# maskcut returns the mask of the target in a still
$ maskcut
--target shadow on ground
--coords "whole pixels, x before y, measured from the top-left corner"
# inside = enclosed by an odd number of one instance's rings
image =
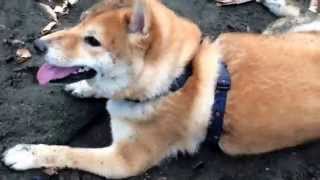
[[[0,149],[19,143],[69,144],[82,147],[101,147],[110,144],[110,136],[108,126],[108,116],[104,109],[105,100],[80,100],[70,97],[62,91],[60,85],[52,85],[47,88],[39,87],[34,79],[34,75],[38,66],[43,61],[33,52],[32,41],[38,37],[40,29],[49,22],[43,13],[38,8],[33,0],[24,1],[18,0],[0,0],[0,59]],[[130,180],[150,179],[161,180],[286,180],[320,180],[320,144],[316,143],[301,147],[259,156],[232,158],[225,155],[214,146],[208,143],[203,143],[199,153],[193,156],[181,155],[177,158],[168,159],[159,166],[152,169],[140,176],[131,178]],[[212,1],[196,0],[166,0],[165,2],[178,13],[190,18],[195,22],[200,25],[205,34],[215,37],[222,32],[245,31],[260,32],[275,18],[262,7],[255,3],[251,3],[235,7],[217,8]],[[23,172],[17,172],[11,171],[0,165],[0,180],[85,180],[97,180],[102,178],[82,172],[69,170],[61,171],[59,175],[49,177],[39,170]],[[19,39],[26,42],[25,46],[31,49],[34,55],[30,62],[20,65],[15,62],[14,55],[16,50],[20,45],[10,45],[5,42],[9,39]],[[62,19],[63,27],[68,27],[76,23],[81,12],[92,4],[94,0],[82,0],[72,9],[71,14]]]

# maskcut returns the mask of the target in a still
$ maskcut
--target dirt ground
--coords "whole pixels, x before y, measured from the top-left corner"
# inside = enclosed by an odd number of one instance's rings
[[[105,100],[96,100],[92,99],[84,100],[75,99],[62,91],[62,85],[57,84],[51,85],[47,88],[39,87],[36,82],[34,76],[38,66],[42,63],[42,59],[34,51],[32,44],[33,40],[37,38],[42,27],[48,23],[48,19],[39,9],[34,0],[0,0],[0,150],[18,143],[68,144],[81,147],[101,147],[110,144],[108,116],[104,109]],[[198,154],[192,156],[184,155],[166,160],[160,165],[139,176],[130,178],[130,180],[217,180],[320,180],[320,143],[316,143],[263,155],[237,158],[232,158],[225,155],[216,147],[208,142],[204,142]],[[235,7],[220,8],[215,6],[213,1],[197,0],[166,0],[165,3],[179,14],[187,17],[199,24],[205,34],[215,37],[222,32],[239,31],[261,32],[266,26],[275,19],[268,11],[258,4],[252,3]],[[49,177],[39,170],[20,172],[11,171],[0,165],[0,180],[97,180],[102,178],[86,173],[73,170],[65,170],[54,176]],[[72,9],[70,14],[62,19],[61,29],[70,26],[78,22],[78,18],[81,12],[95,2],[94,0],[82,0]],[[17,64],[14,55],[18,47],[27,47],[33,52],[33,57],[29,62],[22,64]],[[7,43],[14,39],[23,40],[25,44],[13,44]]]

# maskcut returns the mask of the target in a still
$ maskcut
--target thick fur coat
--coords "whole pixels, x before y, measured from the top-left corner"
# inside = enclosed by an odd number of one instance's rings
[[[214,102],[214,92],[220,69],[218,61],[225,61],[230,72],[232,84],[228,96],[223,132],[219,144],[222,150],[229,155],[258,154],[289,147],[319,138],[320,130],[320,33],[291,33],[273,36],[250,34],[221,34],[214,43],[206,39],[200,44],[201,32],[195,24],[177,15],[156,0],[109,0],[97,8],[89,12],[80,24],[72,28],[42,37],[37,43],[43,51],[46,64],[40,68],[39,78],[48,83],[48,77],[53,78],[52,69],[62,71],[73,69],[82,66],[96,70],[96,77],[67,85],[65,89],[75,96],[83,98],[88,97],[109,98],[106,108],[111,115],[112,145],[104,148],[74,148],[67,146],[41,145],[29,145],[21,144],[7,150],[2,156],[5,164],[16,170],[23,170],[35,168],[70,168],[83,170],[109,178],[123,178],[136,175],[158,164],[166,157],[175,155],[178,151],[195,153],[206,137],[211,118],[211,109]],[[192,63],[193,74],[182,88],[175,92],[168,92],[169,86],[183,72],[185,65]],[[133,103],[125,99],[138,99],[142,103]]]

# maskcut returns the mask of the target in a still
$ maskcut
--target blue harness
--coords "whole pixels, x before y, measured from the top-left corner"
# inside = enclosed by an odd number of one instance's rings
[[[216,85],[215,94],[215,101],[213,106],[212,109],[211,124],[208,129],[208,133],[207,140],[212,143],[217,144],[221,135],[223,131],[223,123],[226,105],[228,90],[229,92],[231,86],[231,82],[230,75],[225,64],[221,62],[220,64],[220,68],[218,80]],[[170,92],[174,92],[178,90],[184,86],[188,79],[192,74],[192,63],[189,63],[185,68],[183,73],[173,81],[170,87]],[[141,101],[140,100],[136,100],[126,99],[128,101],[137,103],[141,103]],[[145,100],[142,102],[148,101],[150,100]]]
[[[229,72],[225,63],[221,62],[220,63],[220,69],[215,91],[215,101],[213,106],[212,107],[211,123],[208,129],[208,133],[207,140],[211,143],[217,144],[223,131],[223,127],[224,117],[226,106],[228,91],[230,90],[231,86],[231,80]],[[177,78],[174,81],[171,85],[170,90],[172,92],[176,91],[183,87],[186,82],[188,79],[192,74],[192,65],[193,64],[189,63],[182,74]]]
[[[208,137],[208,140],[213,142],[213,143],[217,144],[223,131],[223,123],[226,106],[228,91],[230,90],[231,86],[231,80],[229,72],[226,65],[227,64],[221,63],[221,66],[215,92],[215,100],[214,104],[212,108],[212,115],[211,117],[213,121],[212,121],[210,127],[209,125],[208,133],[212,138],[212,139]]]

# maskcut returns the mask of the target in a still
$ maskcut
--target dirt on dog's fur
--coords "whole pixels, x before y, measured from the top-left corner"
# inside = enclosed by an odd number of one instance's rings
[[[34,79],[34,73],[37,66],[41,63],[41,59],[33,53],[33,58],[27,64],[17,65],[12,57],[18,45],[10,45],[5,41],[0,43],[0,145],[1,149],[18,143],[31,143],[70,144],[74,146],[91,147],[98,147],[107,145],[110,141],[110,136],[108,128],[107,114],[104,110],[104,103],[96,100],[78,100],[63,93],[60,86],[46,89],[39,87]],[[267,179],[292,180],[303,180],[320,179],[319,153],[320,147],[319,143],[259,156],[236,158],[231,158],[225,155],[209,143],[204,143],[199,153],[192,157],[180,155],[179,160],[173,159],[167,160],[160,166],[152,169],[140,176],[130,179],[187,179],[248,180],[263,180]],[[232,7],[219,8],[214,6],[214,2],[201,0],[189,0],[177,1],[167,0],[166,4],[178,13],[191,19],[198,24],[207,35],[216,36],[221,32],[240,31],[246,31],[261,32],[274,18],[266,9],[255,3]],[[0,40],[20,39],[26,41],[26,46],[33,51],[32,42],[38,35],[40,30],[48,21],[33,1],[9,0],[0,0]],[[39,171],[17,172],[10,171],[0,166],[0,180],[31,179],[103,179],[92,175],[75,171],[64,171],[57,175],[50,178]],[[93,4],[93,0],[82,0],[71,11],[70,15],[63,19],[63,26],[69,26],[77,22],[81,11]]]

